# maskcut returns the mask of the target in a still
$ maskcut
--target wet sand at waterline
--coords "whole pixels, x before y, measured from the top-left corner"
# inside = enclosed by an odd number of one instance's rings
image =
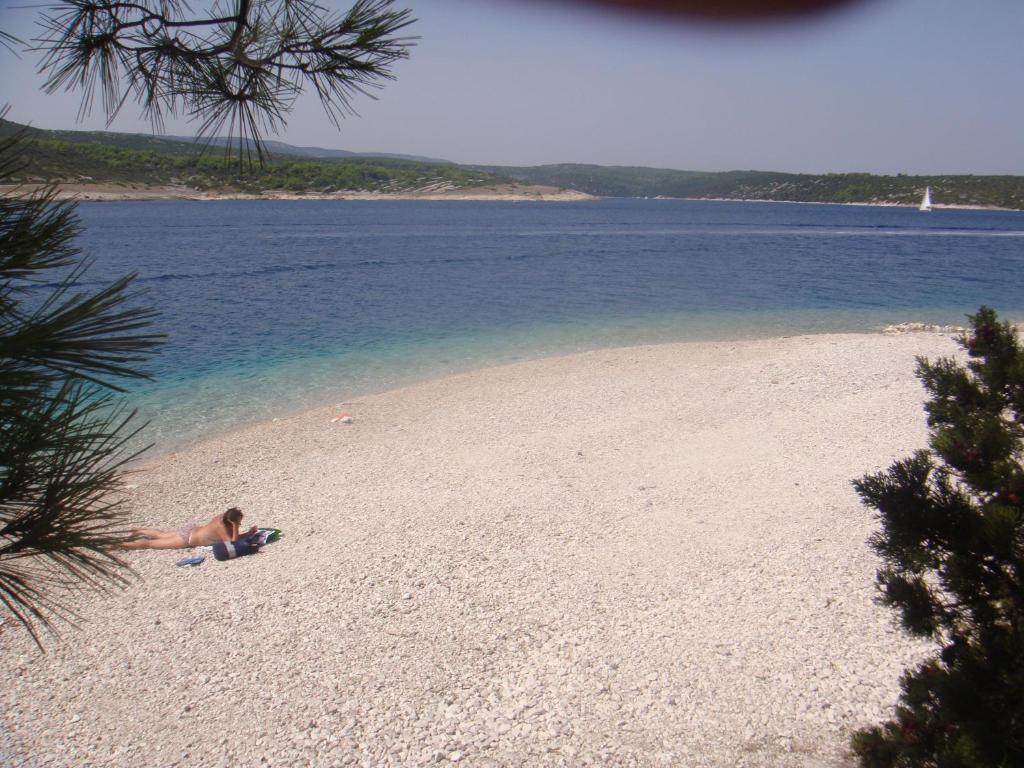
[[[937,357],[958,351],[949,334],[909,333],[808,336],[728,343],[690,343],[602,350],[475,371],[271,421],[170,455],[126,479],[136,523],[172,527],[240,505],[250,523],[283,528],[284,538],[254,557],[177,569],[181,551],[134,551],[125,556],[142,579],[110,597],[77,596],[85,620],[39,653],[9,619],[4,625],[0,762],[9,765],[442,765],[843,766],[851,729],[882,719],[897,698],[899,673],[928,650],[900,634],[890,613],[872,602],[877,561],[865,542],[877,523],[859,503],[849,481],[926,445],[922,390],[913,375],[915,355]]]

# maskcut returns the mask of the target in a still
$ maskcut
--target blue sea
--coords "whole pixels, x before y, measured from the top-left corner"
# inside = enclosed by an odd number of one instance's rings
[[[906,209],[822,205],[613,199],[578,203],[263,201],[86,203],[77,208],[84,229],[78,243],[92,264],[83,282],[93,288],[131,271],[145,293],[138,301],[161,309],[157,327],[169,340],[149,364],[153,380],[133,387],[130,394],[159,453],[254,422],[444,374],[511,361],[602,347],[682,340],[721,340],[823,332],[878,330],[886,324],[907,321],[964,324],[964,315],[987,303],[1009,320],[1024,321],[1024,213]]]

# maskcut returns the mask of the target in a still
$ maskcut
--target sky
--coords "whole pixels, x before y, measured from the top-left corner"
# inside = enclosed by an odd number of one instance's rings
[[[1024,70],[1024,2],[1016,0],[867,0],[809,20],[763,25],[720,26],[661,18],[636,18],[559,0],[406,0],[418,20],[409,32],[420,37],[409,59],[395,65],[396,82],[387,83],[375,99],[357,98],[358,115],[344,120],[339,132],[323,114],[315,97],[301,96],[279,140],[298,145],[421,155],[463,163],[525,165],[571,162],[713,171],[759,170],[819,172],[1024,174],[1024,101],[1019,93]],[[79,123],[77,94],[42,95],[37,53],[17,56],[0,48],[0,104],[10,104],[9,119],[45,128],[148,132],[150,127],[130,103],[109,127],[99,109]],[[23,0],[0,0],[0,29],[30,39],[38,8],[26,8]],[[191,123],[168,123],[168,134],[193,135]],[[321,0],[327,6],[348,7],[333,0]]]

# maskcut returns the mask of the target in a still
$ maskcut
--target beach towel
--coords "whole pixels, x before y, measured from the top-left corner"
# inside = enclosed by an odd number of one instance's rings
[[[261,539],[261,546],[279,540],[282,535],[282,531],[280,529],[272,528],[259,528],[255,535]]]

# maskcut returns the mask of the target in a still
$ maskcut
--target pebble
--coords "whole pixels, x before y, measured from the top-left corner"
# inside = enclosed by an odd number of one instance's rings
[[[872,603],[875,560],[865,543],[875,524],[851,491],[849,481],[925,444],[926,433],[913,357],[954,354],[950,337],[876,334],[636,348],[626,367],[615,350],[508,366],[367,398],[379,431],[332,432],[323,411],[203,443],[150,466],[133,497],[133,524],[175,525],[183,512],[239,503],[259,523],[281,527],[286,536],[256,557],[205,565],[182,580],[174,552],[127,553],[141,578],[122,593],[74,596],[85,620],[41,654],[7,624],[0,633],[0,710],[5,714],[0,753],[11,765],[101,765],[130,768],[159,753],[189,765],[410,765],[453,762],[475,766],[677,765],[815,768],[842,764],[850,730],[890,713],[903,671],[927,651],[896,631],[892,615]]]

